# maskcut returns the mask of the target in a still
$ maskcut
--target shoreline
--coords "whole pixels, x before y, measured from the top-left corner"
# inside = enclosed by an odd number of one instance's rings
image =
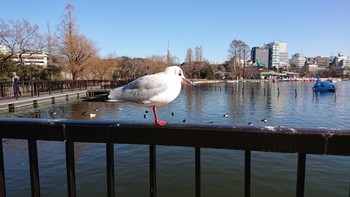
[[[287,80],[281,79],[277,79],[273,80],[269,79],[244,79],[226,80],[221,80],[215,79],[217,80],[198,79],[191,79],[192,82],[196,84],[202,84],[221,83],[229,83],[248,82],[316,82],[316,79],[310,79],[303,78],[299,79]],[[339,78],[320,78],[320,81],[329,81],[333,82],[342,81],[346,81],[348,80],[343,80]]]
[[[220,83],[230,83],[247,82],[268,82],[268,80],[264,79],[246,79],[230,80],[214,80],[198,79],[193,79],[193,80],[191,79],[192,82],[196,84],[203,84]]]

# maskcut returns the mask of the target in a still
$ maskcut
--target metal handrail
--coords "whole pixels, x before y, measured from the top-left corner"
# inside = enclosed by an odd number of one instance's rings
[[[66,80],[55,81],[47,80],[31,80],[29,81],[7,82],[0,82],[0,100],[11,99],[21,97],[34,97],[34,96],[38,97],[41,95],[50,95],[55,92],[60,93],[77,90],[86,90],[98,87],[102,89],[117,87],[126,84],[127,80]]]
[[[157,192],[156,179],[156,151],[155,146],[161,145],[195,147],[195,178],[196,196],[200,196],[201,175],[200,148],[213,148],[245,150],[245,196],[250,196],[251,151],[259,151],[289,153],[298,153],[296,196],[304,196],[306,154],[337,155],[350,156],[350,129],[310,128],[261,127],[253,126],[244,126],[240,127],[205,125],[169,125],[162,127],[158,127],[153,124],[138,124],[126,122],[106,121],[64,120],[20,119],[0,119],[0,138],[23,139],[28,140],[32,188],[32,196],[40,196],[39,174],[36,141],[40,140],[51,141],[63,141],[66,145],[66,157],[68,192],[68,196],[76,196],[74,153],[74,142],[106,143],[107,185],[108,196],[114,196],[114,143],[129,144],[145,144],[150,146],[150,196],[156,196]],[[6,196],[3,160],[2,141],[0,139],[0,196]]]

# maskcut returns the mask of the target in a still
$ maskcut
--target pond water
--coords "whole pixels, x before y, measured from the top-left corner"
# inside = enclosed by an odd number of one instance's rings
[[[346,128],[350,127],[349,105],[350,97],[350,82],[344,81],[336,83],[337,91],[333,93],[313,93],[311,82],[258,83],[259,82],[202,84],[195,86],[184,86],[179,96],[172,103],[158,108],[158,116],[170,124],[199,124],[222,125],[238,125],[245,126],[249,123],[259,126],[265,126]],[[42,106],[36,109],[17,110],[13,113],[1,112],[0,117],[28,117],[48,119],[78,119],[111,120],[147,123],[153,124],[153,116],[151,108],[104,102],[85,102],[77,101],[66,103]],[[243,196],[244,186],[244,152],[236,150],[202,149],[202,196]],[[297,159],[297,154],[289,154],[258,152],[252,152],[252,185],[251,192],[252,196],[295,196]],[[194,196],[194,148],[157,146],[157,176],[158,196]],[[349,192],[350,173],[348,169],[350,162],[350,157],[307,155],[305,196],[347,196]],[[117,144],[115,149],[116,196],[148,196],[149,179],[148,174],[148,146],[140,145],[125,145]],[[105,144],[76,143],[76,162],[77,196],[106,196],[105,153]],[[42,196],[67,196],[65,160],[65,147],[63,142],[43,142],[39,141],[38,150],[41,191]],[[30,196],[30,185],[29,170],[26,140],[4,140],[5,172],[8,196]],[[95,113],[97,117],[91,118],[89,113]],[[267,122],[260,121],[266,117]]]

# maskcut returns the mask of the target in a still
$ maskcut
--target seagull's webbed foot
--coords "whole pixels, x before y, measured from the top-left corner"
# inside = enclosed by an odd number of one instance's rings
[[[161,120],[158,119],[157,114],[156,106],[153,106],[154,117],[155,119],[155,124],[159,126],[163,126],[167,124],[169,124],[165,121]]]
[[[164,125],[169,124],[165,121],[161,120],[155,120],[156,125],[161,126],[166,126]]]

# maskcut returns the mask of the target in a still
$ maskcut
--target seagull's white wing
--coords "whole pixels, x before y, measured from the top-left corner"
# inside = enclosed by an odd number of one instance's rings
[[[165,91],[168,87],[166,76],[162,73],[157,73],[159,74],[149,75],[145,76],[137,79],[138,80],[133,81],[126,85],[125,86],[114,89],[110,91],[108,98],[112,100],[120,101],[133,102],[142,104],[146,104],[151,102],[150,99],[155,96]]]

